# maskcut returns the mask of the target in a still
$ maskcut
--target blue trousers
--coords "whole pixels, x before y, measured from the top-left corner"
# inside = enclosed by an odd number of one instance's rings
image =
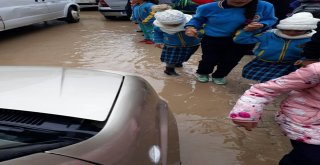
[[[139,23],[139,27],[140,27],[144,35],[144,39],[148,40],[152,40],[153,42],[153,37],[154,39],[153,34],[154,34],[153,29],[154,28],[152,24],[147,24]]]

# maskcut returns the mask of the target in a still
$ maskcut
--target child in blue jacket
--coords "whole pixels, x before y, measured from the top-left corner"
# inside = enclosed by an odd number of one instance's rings
[[[191,56],[198,49],[200,42],[200,38],[190,37],[186,36],[184,27],[186,23],[191,19],[191,15],[184,14],[180,11],[176,10],[169,9],[162,11],[157,11],[155,15],[156,20],[154,22],[155,27],[154,30],[154,35],[155,47],[162,48],[161,61],[166,63],[166,69],[163,71],[168,75],[175,76],[179,75],[175,71],[175,67],[182,67],[182,63],[188,60]],[[161,5],[157,5],[156,7]]]
[[[133,7],[132,20],[133,21],[138,23],[144,35],[144,40],[138,42],[149,44],[154,44],[153,39],[153,28],[154,14],[155,14],[152,10],[152,6],[156,5],[150,0],[137,0],[138,5],[136,5]]]
[[[314,18],[311,13],[306,12],[302,12],[293,15],[285,19],[281,20],[276,29],[270,30],[263,33],[257,34],[250,32],[246,32],[246,27],[242,30],[235,36],[234,41],[240,44],[247,44],[258,43],[258,46],[255,51],[256,58],[244,66],[242,73],[242,77],[252,80],[263,82],[286,75],[296,70],[297,68],[294,64],[296,61],[302,58],[301,54],[303,50],[304,45],[310,40],[311,36],[316,32],[312,29],[316,29],[319,19]]]
[[[245,54],[247,45],[239,44],[234,43],[233,39],[235,32],[245,26],[248,26],[252,31],[258,29],[264,30],[276,23],[277,19],[274,15],[274,9],[271,3],[260,0],[223,0],[201,5],[197,8],[196,13],[190,21],[185,26],[187,35],[191,37],[193,36],[197,36],[197,30],[204,26],[205,34],[201,42],[202,53],[203,53],[201,61],[199,63],[197,71],[198,74],[197,81],[205,83],[209,81],[209,74],[212,74],[212,79],[213,83],[221,85],[226,84],[226,80],[225,78],[238,63]],[[258,22],[261,24],[254,24]],[[216,70],[214,70],[216,66]]]

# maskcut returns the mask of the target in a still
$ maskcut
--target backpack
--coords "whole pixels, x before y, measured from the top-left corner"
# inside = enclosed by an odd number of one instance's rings
[[[294,14],[300,12],[308,12],[312,13],[314,17],[319,18],[320,18],[320,0],[298,0],[296,1],[300,2],[300,6],[298,6],[298,7],[294,9],[292,13]]]

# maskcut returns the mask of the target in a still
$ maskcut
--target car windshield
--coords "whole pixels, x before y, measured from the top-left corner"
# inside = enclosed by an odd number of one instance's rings
[[[68,117],[53,115],[29,112],[18,111],[14,110],[0,109],[0,161],[3,161],[27,155],[39,152],[42,152],[58,148],[79,142],[87,139],[93,136],[101,130],[105,123],[106,122],[101,122]]]

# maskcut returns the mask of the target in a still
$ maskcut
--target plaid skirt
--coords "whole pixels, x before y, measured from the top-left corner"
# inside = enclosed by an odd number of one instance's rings
[[[169,46],[165,45],[163,48],[162,53],[160,58],[161,62],[164,62],[168,64],[179,64],[188,61],[192,54],[193,55],[195,53],[199,46],[199,45],[188,47],[177,47]]]
[[[245,79],[255,80],[261,82],[263,82],[280,77],[289,74],[299,68],[292,64],[294,63],[274,63],[262,61],[258,59],[254,59],[243,67],[242,73],[242,77],[247,78]]]

